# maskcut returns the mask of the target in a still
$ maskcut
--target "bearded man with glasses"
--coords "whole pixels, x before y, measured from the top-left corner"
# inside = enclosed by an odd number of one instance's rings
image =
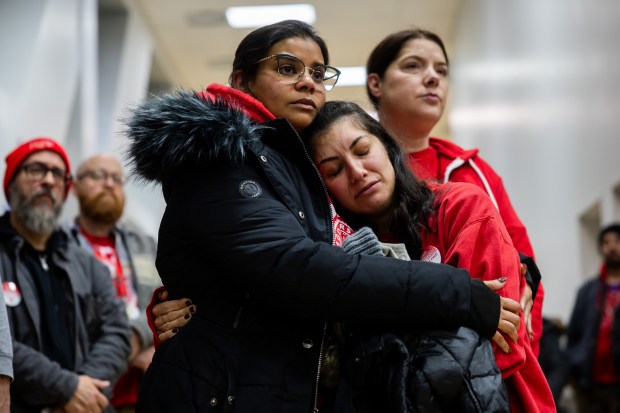
[[[0,271],[12,338],[14,379],[11,388],[11,412],[45,411],[79,411],[100,412],[111,409],[108,399],[112,384],[125,367],[129,349],[129,328],[126,314],[116,294],[105,266],[69,240],[67,234],[58,227],[59,216],[71,185],[70,163],[64,148],[52,139],[42,137],[30,140],[20,145],[7,156],[4,183],[4,191],[11,210],[0,217]]]
[[[156,241],[134,225],[128,222],[121,222],[126,199],[124,187],[125,179],[123,169],[118,159],[113,155],[100,154],[88,158],[78,166],[72,189],[79,203],[79,214],[68,230],[71,238],[87,251],[92,254],[108,267],[118,296],[124,303],[131,327],[131,352],[128,359],[128,368],[120,378],[114,388],[111,402],[117,413],[130,413],[134,411],[141,379],[152,359],[154,351],[152,334],[147,322],[145,310],[150,301],[153,290],[162,284],[155,266],[155,260],[157,249]]]

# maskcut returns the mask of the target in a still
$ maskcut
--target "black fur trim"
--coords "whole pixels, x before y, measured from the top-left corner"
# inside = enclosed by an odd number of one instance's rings
[[[242,111],[224,99],[208,100],[194,92],[180,90],[175,92],[155,96],[132,109],[128,118],[124,120],[126,127],[124,132],[129,141],[124,156],[130,167],[131,174],[141,180],[160,182],[176,170],[205,162],[227,159],[232,163],[238,163],[245,160],[247,143],[260,139],[257,131],[265,127],[255,123]]]

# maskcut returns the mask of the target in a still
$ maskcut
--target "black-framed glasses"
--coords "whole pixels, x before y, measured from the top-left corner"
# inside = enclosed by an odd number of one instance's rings
[[[50,171],[54,179],[58,183],[66,183],[71,180],[71,175],[65,170],[60,168],[54,167],[49,167],[42,163],[38,162],[35,162],[21,166],[21,170],[25,173],[26,177],[32,181],[39,181],[43,180]]]
[[[294,56],[287,54],[280,53],[268,56],[257,61],[256,64],[259,64],[264,61],[275,58],[276,62],[276,71],[280,79],[289,83],[294,84],[300,81],[308,70],[311,78],[318,87],[330,92],[336,84],[341,72],[336,68],[328,65],[318,64],[314,68],[306,66],[301,60]]]
[[[116,173],[112,173],[102,170],[90,170],[82,173],[77,176],[78,180],[81,180],[86,177],[98,183],[105,182],[109,179],[111,179],[115,185],[121,186],[125,183],[125,178],[123,175]]]

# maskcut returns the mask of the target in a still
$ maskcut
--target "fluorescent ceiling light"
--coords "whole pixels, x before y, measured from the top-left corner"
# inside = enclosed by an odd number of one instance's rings
[[[227,9],[225,13],[228,24],[234,28],[252,28],[261,27],[270,24],[289,19],[294,19],[303,21],[309,24],[313,24],[316,19],[316,14],[314,6],[307,4],[293,4],[291,5],[274,5],[260,6],[238,7],[231,7]]]
[[[350,86],[360,86],[366,84],[366,67],[337,67],[342,72],[335,87]]]

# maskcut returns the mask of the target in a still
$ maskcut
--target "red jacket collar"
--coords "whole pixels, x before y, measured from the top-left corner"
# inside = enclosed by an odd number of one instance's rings
[[[206,99],[214,100],[217,97],[223,98],[235,104],[252,119],[257,122],[262,123],[275,119],[275,116],[259,101],[250,95],[241,91],[222,84],[213,83],[208,86],[204,92],[198,92],[199,95]]]
[[[459,158],[465,161],[475,157],[479,151],[478,149],[472,149],[466,150],[452,142],[444,139],[437,138],[431,137],[429,140],[429,145],[434,148],[437,152],[446,156],[452,159]]]

